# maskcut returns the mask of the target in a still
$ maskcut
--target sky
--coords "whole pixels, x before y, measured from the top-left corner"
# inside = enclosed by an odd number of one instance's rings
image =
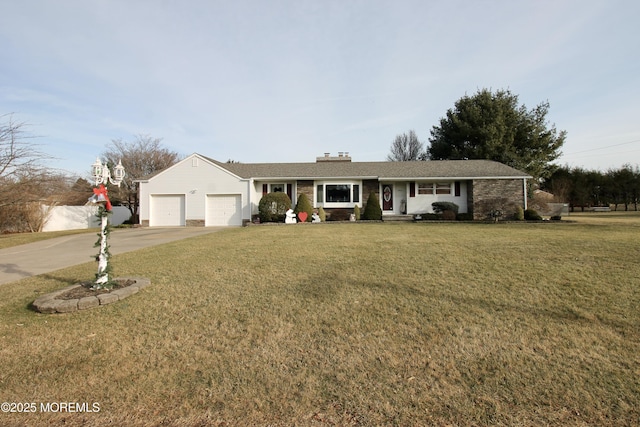
[[[602,170],[640,163],[640,5],[637,0],[311,0],[26,0],[1,2],[0,9],[0,115],[11,113],[14,121],[23,122],[40,150],[56,158],[49,165],[85,177],[96,157],[104,153],[112,140],[132,141],[140,134],[162,139],[162,146],[185,156],[195,152],[221,161],[260,162],[312,162],[324,153],[348,152],[354,161],[384,161],[396,136],[411,130],[427,145],[431,130],[459,98],[482,89],[509,90],[528,108],[549,101],[548,124],[568,133],[558,164]]]

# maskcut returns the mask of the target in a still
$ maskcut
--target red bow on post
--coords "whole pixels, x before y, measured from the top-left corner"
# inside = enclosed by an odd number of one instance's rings
[[[95,199],[99,202],[103,202],[102,201],[106,202],[105,209],[110,212],[112,210],[112,206],[108,196],[108,193],[106,188],[102,183],[98,188],[94,188],[93,190]]]

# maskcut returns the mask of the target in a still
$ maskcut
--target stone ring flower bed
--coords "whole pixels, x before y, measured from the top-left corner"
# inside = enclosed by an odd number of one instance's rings
[[[122,300],[144,288],[150,285],[150,279],[137,277],[115,278],[116,284],[112,290],[92,290],[88,288],[87,284],[79,283],[51,293],[38,297],[32,304],[35,310],[42,313],[66,313],[98,307]]]

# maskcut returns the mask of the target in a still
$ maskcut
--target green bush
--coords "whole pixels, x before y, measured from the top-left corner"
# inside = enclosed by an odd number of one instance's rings
[[[528,209],[524,211],[524,219],[530,221],[538,221],[542,220],[542,218],[535,209]]]
[[[361,211],[359,206],[357,204],[354,208],[354,212],[355,218],[357,221],[361,219]]]
[[[318,215],[320,218],[321,222],[325,222],[326,220],[326,213],[323,207],[319,207],[318,211]]]
[[[459,210],[459,206],[456,204],[452,202],[434,202],[433,204],[432,202],[432,207],[435,213],[443,213],[446,211],[451,211],[456,215],[457,215]]]
[[[515,220],[519,221],[523,221],[524,219],[524,212],[522,207],[521,206],[517,206],[516,211],[514,217]]]
[[[362,220],[382,220],[382,210],[377,196],[375,192],[371,192],[367,200],[364,211],[362,215]]]
[[[259,216],[261,222],[284,222],[286,211],[291,208],[291,201],[288,195],[282,192],[278,192],[274,193],[268,193],[262,197],[259,203]]]
[[[306,195],[303,193],[298,196],[298,201],[294,210],[295,213],[298,214],[301,212],[307,212],[307,218],[305,222],[311,222],[312,220],[313,208],[311,203]]]

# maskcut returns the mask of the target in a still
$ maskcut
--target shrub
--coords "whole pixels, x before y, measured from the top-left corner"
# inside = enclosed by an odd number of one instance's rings
[[[320,218],[321,222],[325,222],[326,220],[326,213],[323,207],[319,207],[318,211],[318,215]]]
[[[524,212],[522,207],[521,206],[517,206],[516,209],[516,211],[514,215],[514,219],[518,221],[523,221],[524,219]]]
[[[563,218],[559,215],[555,215],[550,217],[550,220],[555,221],[559,221]]]
[[[298,201],[294,210],[296,215],[301,212],[307,212],[307,217],[306,222],[311,222],[312,219],[313,209],[312,205],[307,196],[303,193],[298,196]]]
[[[357,221],[361,219],[361,211],[359,206],[357,204],[354,208],[354,212],[355,218]]]
[[[456,214],[454,211],[450,210],[445,210],[442,212],[442,216],[443,220],[452,221],[456,219]]]
[[[457,214],[459,209],[458,205],[452,202],[434,202],[433,204],[432,202],[432,207],[435,213],[442,213],[446,211],[452,211],[456,216]]]
[[[542,220],[542,218],[535,209],[528,209],[524,211],[524,219],[526,220],[533,221],[537,221]]]
[[[351,213],[346,210],[342,209],[341,209],[336,209],[332,211],[331,211],[329,219],[329,221],[348,221],[350,218]]]
[[[371,192],[367,200],[364,211],[362,215],[362,220],[382,220],[382,210],[377,196],[375,192]]]
[[[274,193],[269,193],[263,196],[258,205],[260,221],[263,222],[283,222],[285,217],[286,211],[291,208],[291,201],[288,195],[282,192],[278,192]]]

